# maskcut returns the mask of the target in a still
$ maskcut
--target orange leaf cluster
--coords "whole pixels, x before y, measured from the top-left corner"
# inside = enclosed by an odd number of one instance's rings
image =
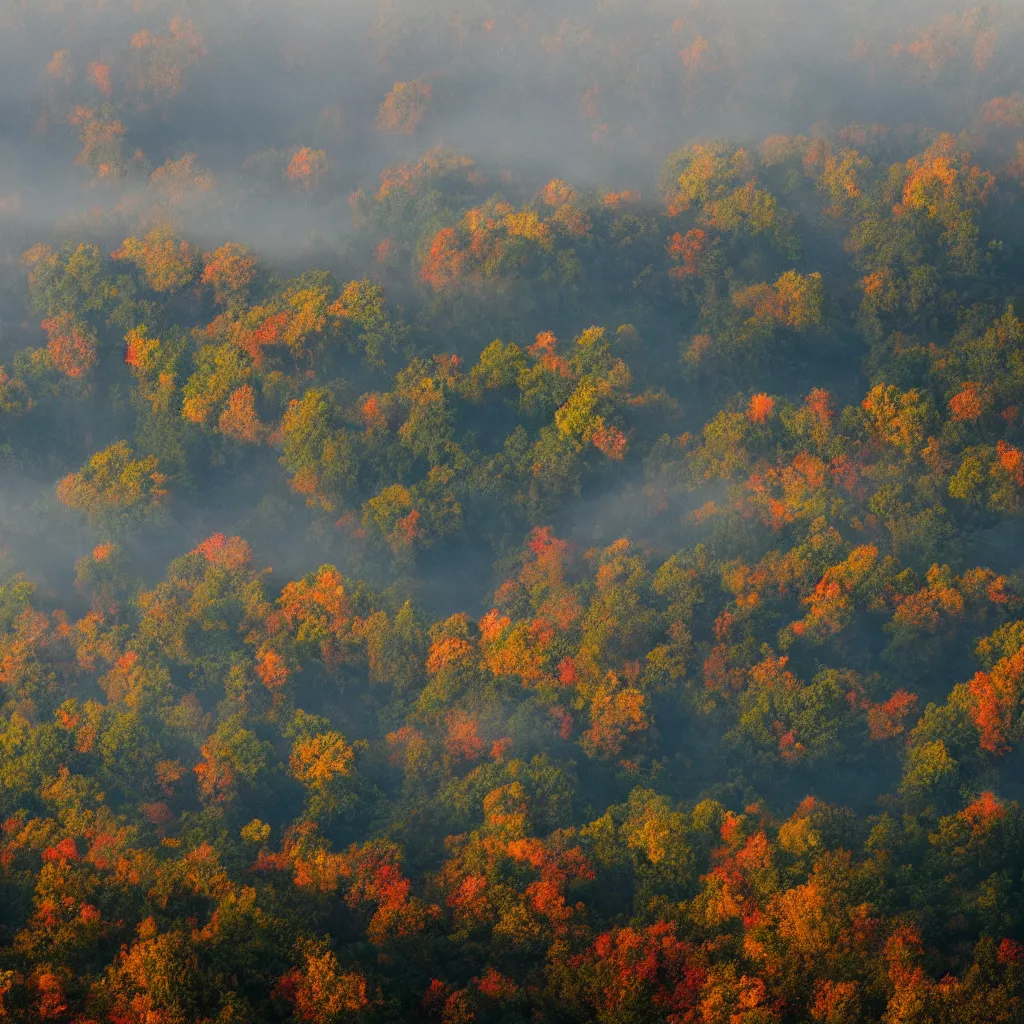
[[[89,327],[80,321],[70,312],[42,320],[41,328],[48,334],[47,352],[54,367],[60,372],[71,378],[81,377],[94,368],[98,361],[96,339]]]
[[[756,424],[763,424],[774,415],[775,399],[764,393],[759,393],[752,396],[746,410],[746,416],[749,421]]]
[[[479,732],[479,723],[477,718],[457,708],[446,716],[446,734],[444,743],[446,755],[454,762],[478,760],[482,755],[486,744]]]
[[[292,156],[285,173],[287,180],[297,184],[306,191],[314,189],[326,171],[328,166],[327,156],[324,150],[315,150],[308,146],[299,148]]]
[[[459,173],[482,184],[484,180],[474,168],[474,163],[469,157],[452,152],[441,147],[436,147],[428,151],[416,164],[398,164],[385,169],[381,174],[381,183],[375,198],[379,201],[386,199],[397,190],[405,192],[411,196],[418,193],[422,184],[441,181]]]
[[[839,633],[849,622],[853,611],[852,592],[874,568],[880,552],[874,545],[861,545],[853,550],[843,562],[829,568],[816,585],[812,593],[802,600],[810,609],[803,619],[792,624],[791,628],[796,635],[811,638],[820,638]]]
[[[247,568],[251,565],[252,553],[248,543],[239,537],[227,537],[221,533],[216,533],[203,542],[195,549],[195,553],[200,554],[211,564],[228,571],[234,571]]]
[[[251,385],[243,385],[231,393],[218,421],[218,430],[227,436],[246,444],[261,444],[266,438],[269,432],[267,427],[259,420],[255,404],[255,394]]]
[[[1006,806],[998,800],[991,791],[984,791],[957,815],[969,823],[975,835],[983,834],[998,822],[1006,818],[1007,812]]]
[[[1010,750],[1014,725],[1019,714],[1021,697],[1024,692],[1024,647],[1015,654],[999,661],[990,672],[977,672],[968,685],[972,718],[980,733],[979,745],[981,749],[993,754],[1002,755]]]
[[[304,966],[294,968],[280,978],[275,988],[275,994],[293,1004],[295,1018],[305,1024],[330,1024],[367,1008],[370,1004],[366,980],[357,972],[340,970],[335,954],[329,950],[321,953],[311,952],[306,958]]]
[[[700,276],[700,260],[706,249],[708,242],[707,232],[699,228],[688,230],[685,236],[677,232],[668,239],[667,250],[669,257],[679,265],[669,269],[670,277],[679,280],[686,278]]]
[[[1001,467],[1014,481],[1019,486],[1024,487],[1024,453],[1018,448],[1001,439],[996,444],[997,458]]]
[[[290,677],[290,671],[284,658],[277,652],[272,649],[266,649],[259,653],[256,661],[255,670],[259,679],[268,690],[278,690],[287,684]]]
[[[623,460],[628,444],[626,436],[616,426],[608,425],[601,421],[596,427],[591,435],[591,440],[595,447],[610,459],[617,460]]]
[[[621,927],[598,935],[590,949],[574,957],[569,964],[587,980],[588,1001],[595,1014],[621,1016],[630,1015],[631,1007],[649,1002],[662,1020],[680,1022],[715,1019],[700,1012],[701,994],[708,977],[706,965],[698,951],[677,936],[675,924],[660,921],[646,927]]]
[[[612,675],[593,697],[590,707],[590,727],[584,734],[582,742],[585,750],[597,757],[608,758],[618,756],[631,735],[645,732],[649,726],[646,710],[646,700],[642,692],[632,687],[621,687],[616,676]]]
[[[458,637],[442,637],[433,643],[430,648],[427,659],[426,666],[428,673],[435,674],[452,665],[464,663],[472,658],[474,649],[472,644],[466,640]]]
[[[200,278],[201,283],[212,287],[218,303],[225,304],[233,296],[243,293],[253,282],[256,276],[257,262],[255,258],[249,255],[245,247],[234,243],[227,243],[219,248],[203,255],[204,270]]]
[[[230,764],[220,756],[212,744],[208,743],[201,748],[202,759],[193,769],[198,781],[200,791],[212,804],[222,804],[228,802],[233,796],[235,784],[235,774]]]
[[[769,468],[762,472],[751,473],[744,487],[750,493],[750,505],[766,525],[776,532],[788,524],[814,515],[818,511],[820,493],[826,481],[826,467],[823,461],[807,452],[801,452],[794,456],[790,465]]]
[[[904,721],[917,709],[918,696],[901,688],[883,703],[869,707],[867,714],[867,720],[871,738],[876,741],[886,740],[903,734],[905,730]]]
[[[171,292],[182,288],[194,279],[199,257],[198,250],[185,240],[177,239],[167,227],[156,227],[141,240],[132,237],[125,240],[120,248],[111,253],[112,259],[132,262],[142,271],[150,287],[161,293]]]
[[[445,228],[440,230],[433,240],[421,270],[421,278],[436,291],[440,291],[460,282],[468,264],[467,254],[462,250],[458,233],[455,228]]]
[[[293,778],[306,785],[313,786],[326,784],[338,776],[346,776],[351,773],[354,760],[354,753],[352,749],[338,733],[326,733],[297,741],[293,747],[289,760],[289,771]]]
[[[989,402],[982,386],[975,383],[965,383],[959,392],[950,399],[948,403],[952,421],[957,422],[973,422],[979,419],[985,412]]]
[[[790,270],[775,281],[773,285],[763,283],[752,285],[735,293],[733,303],[736,308],[751,311],[751,323],[774,327],[784,327],[797,331],[805,331],[820,325],[822,316],[822,279],[820,273],[815,272],[805,276]]]
[[[996,97],[986,102],[981,109],[980,114],[981,118],[984,123],[1012,129],[1019,129],[1024,127],[1024,95],[1018,92],[1008,96]]]

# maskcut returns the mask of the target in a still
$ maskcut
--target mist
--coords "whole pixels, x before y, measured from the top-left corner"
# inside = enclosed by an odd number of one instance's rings
[[[943,30],[932,3],[828,3],[794,0],[765,4],[564,3],[555,5],[291,4],[285,13],[274,4],[219,2],[191,7],[169,3],[12,5],[3,49],[0,194],[12,197],[6,221],[39,228],[101,207],[109,213],[144,184],[141,172],[93,189],[74,166],[74,129],[60,124],[76,105],[98,107],[109,98],[86,81],[90,64],[109,65],[113,105],[126,126],[125,145],[140,148],[149,169],[194,152],[197,168],[210,171],[219,182],[196,213],[178,212],[187,229],[291,251],[315,230],[337,247],[349,229],[343,200],[356,188],[373,186],[382,168],[440,145],[468,154],[482,167],[536,185],[558,176],[584,187],[643,184],[652,193],[663,158],[692,139],[710,137],[749,141],[847,123],[911,124],[949,131],[967,130],[984,99],[958,25]],[[307,145],[326,149],[330,178],[316,198],[316,212],[289,200],[279,181],[261,182],[252,162]],[[985,65],[985,88],[1013,90],[1019,4],[1003,4],[991,18],[996,39]],[[395,81],[425,83],[432,91],[414,131],[380,131],[377,114]],[[180,64],[166,89],[139,87],[138,50],[130,43],[140,30],[168,40]],[[67,51],[71,85],[45,70],[59,51]],[[935,55],[905,51],[939,24]],[[187,19],[190,43],[183,45],[166,33],[170,18]]]
[[[25,1024],[868,1024],[1024,1021],[1024,543],[1024,3],[789,0],[0,0],[0,1019]]]

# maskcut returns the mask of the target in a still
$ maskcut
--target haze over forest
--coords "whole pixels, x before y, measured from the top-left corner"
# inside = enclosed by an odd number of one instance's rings
[[[1024,1015],[1024,4],[913,0],[509,0],[0,0],[0,1021],[31,1024],[1015,1024]]]

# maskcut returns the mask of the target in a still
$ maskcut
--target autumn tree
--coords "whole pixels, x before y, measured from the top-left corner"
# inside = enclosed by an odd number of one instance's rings
[[[167,500],[166,477],[158,471],[158,460],[153,456],[138,459],[126,443],[121,441],[93,455],[83,469],[67,476],[58,483],[57,494],[60,501],[71,509],[84,513],[94,528],[120,530],[130,528],[153,514]]]

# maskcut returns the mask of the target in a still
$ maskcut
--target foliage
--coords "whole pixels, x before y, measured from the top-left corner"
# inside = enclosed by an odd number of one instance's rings
[[[453,7],[373,0],[334,36],[305,4],[264,37],[227,7],[186,17],[152,3],[18,4],[0,22],[43,84],[25,125],[33,158],[63,160],[83,211],[49,226],[0,195],[0,465],[4,478],[0,582],[0,1021],[87,1024],[383,1023],[1006,1024],[1024,1019],[1024,822],[1019,768],[1024,742],[1024,323],[1021,319],[1024,100],[1018,87],[1024,19],[995,5],[908,26],[902,12],[828,12],[838,26],[814,57],[850,88],[841,108],[935,112],[936,126],[808,124],[805,135],[755,137],[763,100],[795,123],[826,104],[799,60],[764,58],[793,15],[770,1],[753,21],[727,4],[610,3],[512,13],[493,3]],[[209,102],[239,63],[254,67],[256,126]],[[536,139],[491,116],[491,80],[505,110],[542,106],[559,128]],[[478,139],[471,156],[435,144],[441,134]],[[941,85],[958,96],[954,114],[931,101]],[[747,133],[735,142],[702,134],[726,124]],[[237,140],[255,137],[272,149],[238,155]]]

